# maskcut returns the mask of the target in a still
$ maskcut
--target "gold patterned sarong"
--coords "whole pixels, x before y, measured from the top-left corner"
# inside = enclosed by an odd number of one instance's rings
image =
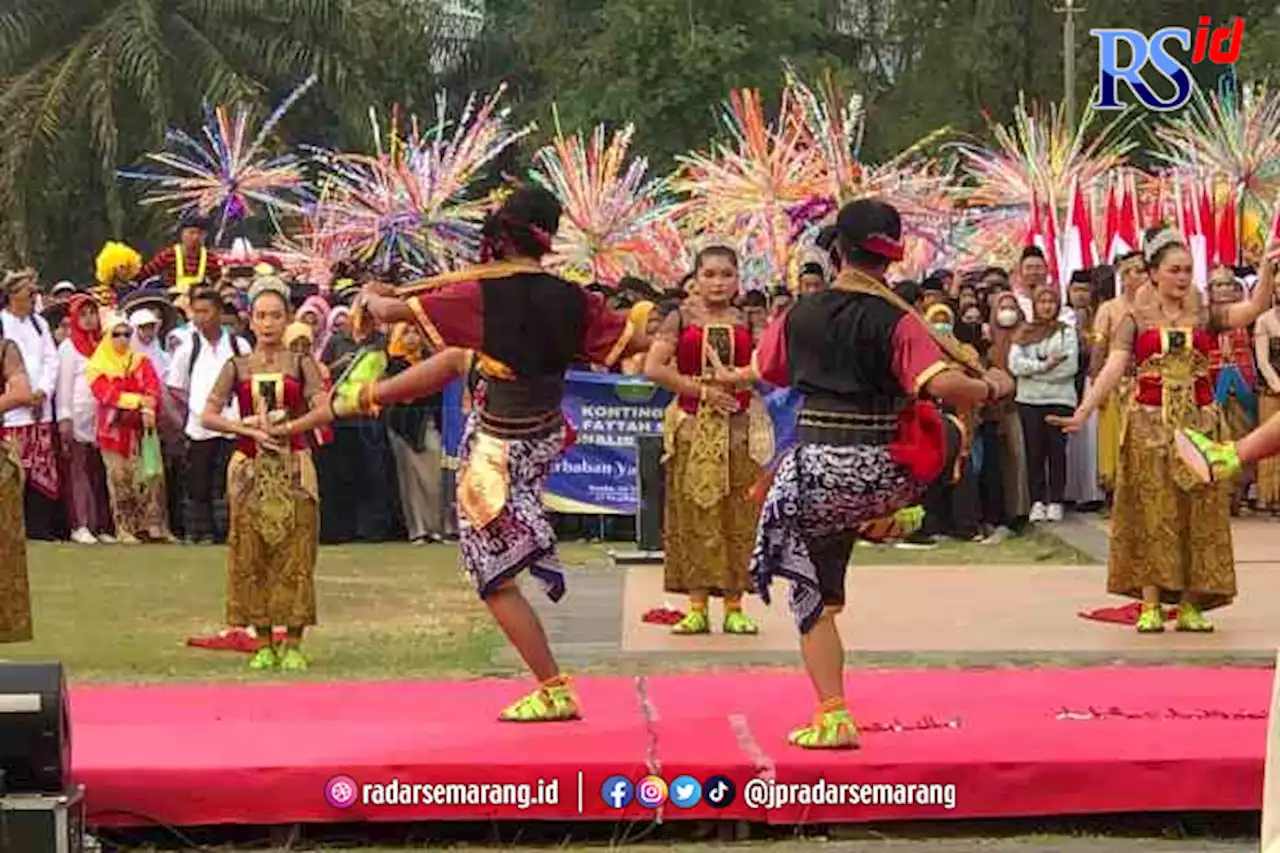
[[[1127,409],[1131,401],[1133,384],[1131,377],[1124,377],[1114,392],[1109,396],[1099,412],[1098,427],[1098,477],[1100,486],[1110,495],[1114,492],[1119,461],[1122,426]]]
[[[263,452],[252,458],[238,451],[229,463],[227,496],[229,508],[227,616],[229,624],[238,625],[305,627],[316,623],[314,577],[318,548],[318,482],[311,454],[305,450],[278,454]]]
[[[16,450],[9,442],[0,439],[0,643],[25,642],[33,638],[23,503],[24,476]]]
[[[476,430],[468,456],[461,466],[458,474],[457,495],[458,505],[475,528],[483,529],[499,517],[507,503],[509,495],[509,446],[506,440],[490,435],[481,430]]]
[[[1215,437],[1220,431],[1220,416],[1215,406],[1197,406],[1194,395],[1196,378],[1207,372],[1207,358],[1190,346],[1148,359],[1141,367],[1139,376],[1159,375],[1162,383],[1162,403],[1159,407],[1132,403],[1123,422],[1116,492],[1113,511],[1108,572],[1108,591],[1140,599],[1144,586],[1158,587],[1162,601],[1176,604],[1185,590],[1191,592],[1203,610],[1230,604],[1236,593],[1235,565],[1230,526],[1231,484],[1202,484],[1185,470],[1174,447],[1174,433],[1184,426]]]

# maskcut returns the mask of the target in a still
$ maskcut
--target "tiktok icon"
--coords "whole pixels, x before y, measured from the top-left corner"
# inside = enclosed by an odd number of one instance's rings
[[[711,807],[715,809],[724,809],[733,803],[736,795],[736,787],[730,779],[724,776],[714,776],[708,778],[703,786],[703,800]]]

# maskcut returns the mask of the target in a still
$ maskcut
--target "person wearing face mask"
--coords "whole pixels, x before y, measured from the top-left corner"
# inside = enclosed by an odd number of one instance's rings
[[[1016,403],[1013,399],[1004,399],[988,407],[984,413],[984,460],[997,459],[997,464],[984,465],[981,489],[984,521],[995,530],[994,543],[1003,540],[1024,526],[1030,515],[1031,505],[1023,428]],[[990,344],[988,355],[991,366],[1008,372],[1010,353],[1015,339],[1025,322],[1015,294],[1006,290],[995,294],[992,303],[992,320],[989,330]]]
[[[1177,626],[1179,631],[1205,632],[1214,630],[1202,611],[1230,604],[1237,592],[1230,514],[1231,483],[1204,484],[1177,462],[1176,439],[1185,427],[1201,433],[1217,431],[1219,420],[1209,376],[1209,359],[1219,330],[1249,327],[1272,303],[1274,269],[1269,261],[1250,300],[1229,305],[1207,306],[1192,281],[1192,257],[1184,237],[1172,230],[1150,236],[1143,250],[1152,282],[1138,291],[1130,317],[1124,321],[1094,386],[1071,418],[1059,423],[1068,432],[1081,429],[1134,363],[1137,375],[1133,403],[1126,415],[1110,534],[1108,592],[1142,599],[1137,630],[1145,634],[1165,631],[1161,602],[1178,603]],[[1278,254],[1273,244],[1266,253],[1271,260]]]
[[[1028,482],[1032,503],[1031,522],[1060,522],[1063,518],[1063,505],[1066,483],[1066,438],[1062,431],[1051,425],[1050,417],[1068,417],[1078,402],[1075,384],[1079,355],[1079,346],[1075,330],[1059,320],[1061,305],[1057,293],[1047,285],[1035,292],[1033,320],[1020,328],[1009,354],[1010,371],[1017,380],[1016,398],[1023,427],[1028,469]]]
[[[665,318],[646,360],[646,377],[676,394],[664,424],[666,480],[664,530],[665,592],[689,595],[690,610],[673,629],[675,634],[694,635],[710,633],[709,597],[721,597],[724,602],[723,631],[728,634],[756,634],[758,626],[742,607],[743,595],[752,590],[748,572],[760,507],[747,496],[773,451],[764,405],[750,389],[734,393],[712,382],[718,368],[748,366],[759,331],[745,312],[730,304],[739,287],[737,253],[725,246],[708,246],[696,256],[693,295]]]
[[[153,542],[172,543],[178,541],[169,533],[163,464],[156,429],[162,389],[157,372],[148,357],[131,349],[132,329],[123,315],[112,313],[104,325],[106,333],[86,365],[86,376],[97,403],[97,440],[107,472],[107,482],[118,542],[128,545],[138,544],[140,535]]]

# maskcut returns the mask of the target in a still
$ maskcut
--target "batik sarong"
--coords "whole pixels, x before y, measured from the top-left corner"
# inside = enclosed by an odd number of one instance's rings
[[[855,539],[854,531],[864,523],[884,518],[919,499],[928,487],[890,457],[889,447],[868,445],[842,446],[808,444],[793,448],[779,464],[764,505],[751,564],[754,586],[766,604],[771,600],[770,585],[776,576],[791,581],[790,606],[801,633],[807,632],[822,614],[825,605],[843,601],[844,575]]]
[[[459,540],[462,563],[481,598],[487,598],[506,581],[514,578],[527,569],[540,582],[551,601],[560,601],[565,591],[564,574],[557,555],[555,533],[542,501],[544,488],[553,465],[565,448],[567,431],[563,425],[546,435],[538,438],[502,439],[481,431],[478,412],[469,416],[462,443],[457,493]]]

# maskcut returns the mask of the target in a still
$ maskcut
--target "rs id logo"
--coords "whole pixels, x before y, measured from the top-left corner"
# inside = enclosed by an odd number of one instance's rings
[[[1240,56],[1245,20],[1236,16],[1230,25],[1210,30],[1211,17],[1201,16],[1194,34],[1187,28],[1169,27],[1158,30],[1149,38],[1135,29],[1096,29],[1089,31],[1099,42],[1099,93],[1095,108],[1102,110],[1123,110],[1127,105],[1120,100],[1119,83],[1124,82],[1135,97],[1148,108],[1159,111],[1178,110],[1190,100],[1194,84],[1190,71],[1172,50],[1173,44],[1181,48],[1181,55],[1189,53],[1194,66],[1206,61],[1221,66],[1234,64]],[[1173,95],[1163,100],[1144,79],[1143,71],[1150,68],[1173,86]],[[1127,46],[1128,62],[1123,64],[1120,47]]]

